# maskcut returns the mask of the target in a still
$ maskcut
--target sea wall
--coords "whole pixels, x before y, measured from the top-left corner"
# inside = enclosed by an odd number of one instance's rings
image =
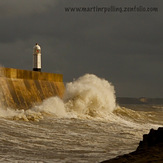
[[[45,99],[53,96],[57,96],[61,98],[63,97],[64,91],[63,75],[61,74],[57,74],[41,72],[23,70],[10,68],[0,68],[0,107],[18,109],[25,109],[25,110],[30,108],[34,105],[39,104]]]

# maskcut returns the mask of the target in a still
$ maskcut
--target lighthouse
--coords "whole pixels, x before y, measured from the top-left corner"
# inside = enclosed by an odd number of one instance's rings
[[[38,44],[37,42],[33,48],[33,71],[40,71],[41,73],[41,48]]]

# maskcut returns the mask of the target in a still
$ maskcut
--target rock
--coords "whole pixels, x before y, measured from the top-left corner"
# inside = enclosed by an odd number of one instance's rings
[[[138,148],[134,152],[120,156],[117,157],[110,160],[104,161],[102,163],[138,163],[148,163],[146,162],[155,163],[163,163],[163,127],[161,127],[157,130],[151,129],[149,133],[150,134],[147,134],[143,135],[143,141],[140,141]]]
[[[151,147],[156,146],[162,143],[163,143],[163,128],[158,128],[158,130],[151,129],[149,133],[150,134],[147,134],[143,135],[143,141],[140,141],[139,145],[137,149],[138,150],[146,149]]]

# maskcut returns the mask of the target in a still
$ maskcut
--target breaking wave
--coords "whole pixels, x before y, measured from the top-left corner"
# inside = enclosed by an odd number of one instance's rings
[[[64,98],[65,105],[68,110],[68,111],[72,111],[72,110],[80,114],[88,115],[94,117],[98,116],[101,114],[107,114],[111,112],[115,109],[116,105],[115,94],[114,88],[109,82],[104,79],[101,79],[94,75],[86,74],[85,76],[81,77],[75,81],[67,84],[66,87],[66,92]]]
[[[16,110],[16,111],[10,108],[4,109],[0,109],[0,116],[3,117],[18,119],[22,119],[27,121],[30,120],[37,120],[41,119],[46,115],[53,115],[61,117],[103,117],[112,112],[116,107],[116,102],[114,86],[110,83],[104,79],[102,79],[92,74],[87,74],[83,76],[72,82],[66,84],[66,89],[65,94],[63,100],[57,97],[52,97],[48,99],[44,100],[42,104],[34,107],[26,111],[22,110]]]
[[[66,84],[66,90],[63,99],[55,96],[47,99],[42,102],[42,104],[34,106],[33,108],[26,110],[15,110],[11,108],[2,108],[1,106],[0,113],[0,117],[2,117],[16,120],[33,121],[38,121],[45,118],[51,117],[68,118],[77,118],[88,119],[113,121],[117,123],[121,123],[126,124],[129,126],[138,125],[145,123],[159,124],[163,125],[158,118],[160,114],[157,115],[152,113],[148,113],[135,111],[116,105],[116,100],[114,86],[106,80],[98,77],[92,74],[87,74],[74,81]]]

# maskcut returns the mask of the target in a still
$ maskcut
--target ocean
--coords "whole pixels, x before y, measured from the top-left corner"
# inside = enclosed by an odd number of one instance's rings
[[[14,110],[11,108],[0,108],[0,162],[41,163],[41,162],[54,163],[70,163],[74,162],[83,163],[97,163],[106,160],[134,151],[137,147],[139,143],[143,138],[143,134],[147,134],[151,128],[157,129],[159,127],[163,126],[163,105],[130,105],[121,105],[116,103],[115,88],[111,83],[92,74],[87,74],[74,81],[66,84],[66,91],[63,99],[56,97],[52,97],[43,101],[43,103],[32,107],[27,110]]]

